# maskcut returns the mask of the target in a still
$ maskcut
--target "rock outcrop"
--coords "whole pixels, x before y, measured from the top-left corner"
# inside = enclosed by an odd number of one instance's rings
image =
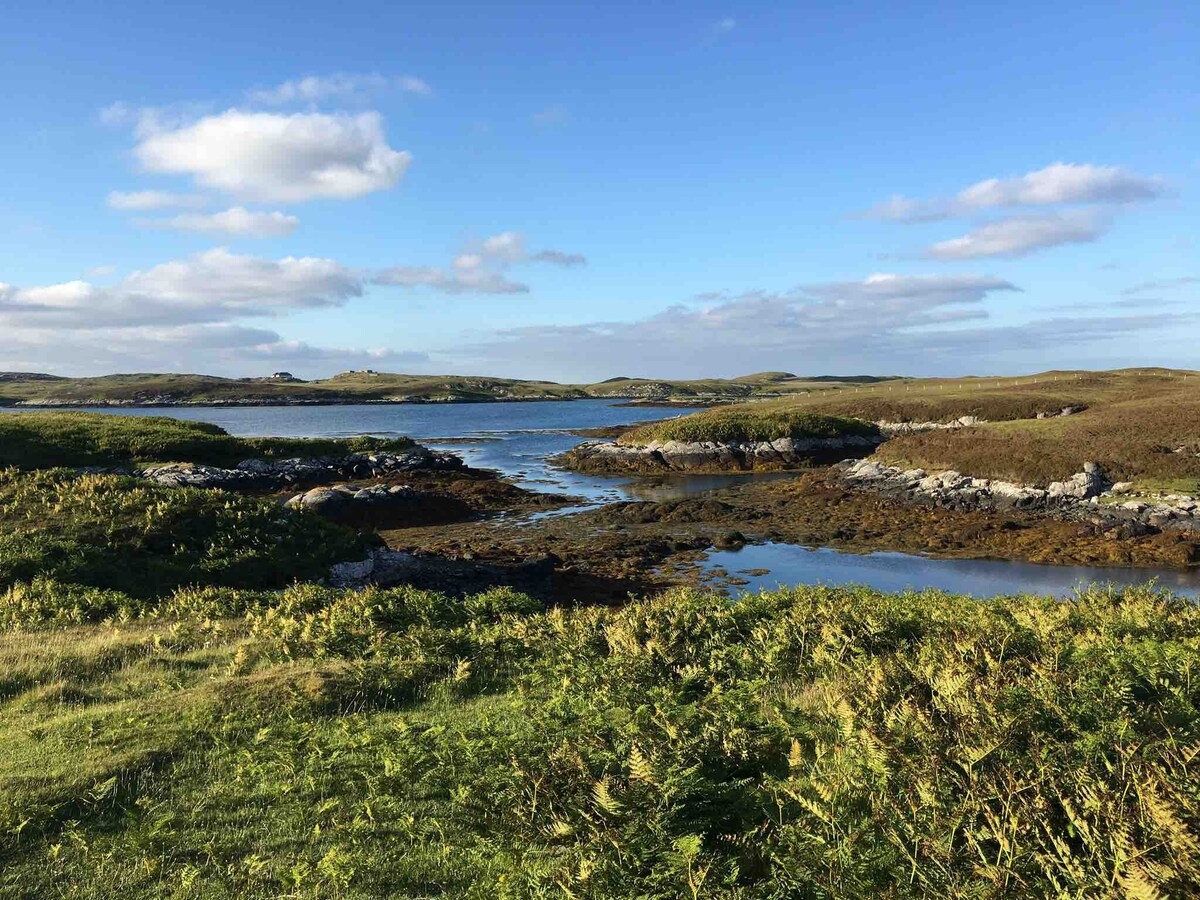
[[[289,508],[305,510],[335,520],[364,525],[430,524],[463,520],[471,515],[471,507],[462,499],[435,492],[418,490],[408,485],[379,485],[363,488],[350,484],[341,484],[331,487],[318,487],[294,495],[284,504]]]
[[[838,477],[844,484],[858,489],[869,490],[901,501],[921,503],[957,510],[995,510],[1016,509],[1045,513],[1068,519],[1088,520],[1101,525],[1126,528],[1132,533],[1145,533],[1150,529],[1200,532],[1200,502],[1190,497],[1172,494],[1169,502],[1115,502],[1114,486],[1106,479],[1100,466],[1093,462],[1084,463],[1083,470],[1064,481],[1054,482],[1044,487],[971,477],[952,470],[931,474],[922,469],[905,470],[864,459],[841,463]]]
[[[416,446],[408,450],[397,452],[358,453],[345,456],[268,461],[253,459],[244,461],[233,469],[194,464],[170,464],[147,467],[140,472],[140,476],[164,485],[232,489],[276,490],[292,485],[311,484],[326,484],[349,478],[374,478],[418,470],[453,470],[464,466],[461,458],[453,454]]]
[[[644,445],[632,445],[600,441],[584,442],[557,460],[566,467],[584,471],[648,473],[765,470],[795,468],[828,462],[845,456],[847,452],[869,453],[884,440],[882,436],[848,435],[828,438],[780,438],[772,441],[750,442],[655,442]]]
[[[328,580],[331,585],[341,587],[359,587],[370,585],[386,587],[404,584],[459,595],[477,593],[496,586],[509,586],[535,597],[549,598],[552,592],[556,558],[549,556],[526,560],[507,565],[452,559],[436,556],[423,556],[378,547],[363,560],[338,564],[331,568]]]

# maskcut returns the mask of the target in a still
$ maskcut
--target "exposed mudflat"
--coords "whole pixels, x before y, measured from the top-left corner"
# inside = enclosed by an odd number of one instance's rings
[[[700,564],[709,550],[765,541],[830,547],[859,552],[884,550],[962,559],[1001,559],[1065,565],[1186,568],[1200,558],[1198,543],[1177,532],[1129,535],[1088,522],[1066,521],[1038,513],[951,510],[901,502],[843,486],[827,468],[776,481],[752,481],[699,496],[668,502],[620,502],[558,516],[529,516],[532,501],[521,488],[479,485],[444,489],[472,495],[482,515],[457,523],[380,529],[382,537],[392,549],[511,565],[549,556],[555,564],[553,597],[561,602],[620,602],[630,593],[642,593],[674,584],[700,582],[706,573]],[[566,505],[566,497],[551,502]]]

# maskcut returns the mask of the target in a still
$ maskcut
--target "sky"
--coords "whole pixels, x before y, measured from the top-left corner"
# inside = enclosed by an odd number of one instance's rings
[[[1151,365],[1200,368],[1200,5],[1193,3],[367,3],[49,2],[6,9],[0,50],[0,370],[75,375],[161,370],[252,377],[285,370],[310,379],[349,369],[593,381],[615,376],[682,378],[780,370],[806,374],[966,375]]]

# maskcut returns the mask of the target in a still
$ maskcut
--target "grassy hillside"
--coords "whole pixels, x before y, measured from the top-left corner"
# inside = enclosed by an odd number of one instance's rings
[[[686,591],[618,608],[544,612],[522,596],[499,590],[461,602],[407,589],[351,593],[301,586],[277,595],[182,590],[122,625],[46,626],[39,616],[9,615],[0,637],[0,893],[5,896],[172,897],[809,897],[1190,896],[1200,890],[1200,692],[1194,670],[1200,651],[1200,609],[1138,592],[1119,598],[1097,593],[1069,602],[1023,597],[985,603],[934,593],[891,596],[863,590],[797,589],[738,600]]]
[[[341,439],[235,438],[216,425],[154,416],[119,416],[99,413],[26,411],[0,413],[0,467],[11,466],[28,469],[61,466],[110,466],[154,462],[189,462],[231,466],[249,458],[266,459],[345,454],[360,451],[404,449],[413,445],[407,438],[387,439],[368,437]]]

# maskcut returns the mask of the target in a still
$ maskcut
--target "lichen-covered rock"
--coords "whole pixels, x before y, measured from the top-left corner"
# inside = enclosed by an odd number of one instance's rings
[[[1200,505],[1189,497],[1161,498],[1162,502],[1150,504],[1135,500],[1121,504],[1101,502],[1102,498],[1113,496],[1101,467],[1093,462],[1085,463],[1082,471],[1063,481],[1052,483],[1045,488],[996,480],[973,478],[954,471],[927,474],[920,470],[903,470],[863,459],[840,464],[840,480],[846,485],[883,494],[895,499],[957,509],[1001,510],[1014,508],[1029,511],[1039,511],[1062,518],[1083,520],[1106,527],[1124,527],[1134,533],[1145,533],[1146,529],[1174,529],[1200,533]]]

